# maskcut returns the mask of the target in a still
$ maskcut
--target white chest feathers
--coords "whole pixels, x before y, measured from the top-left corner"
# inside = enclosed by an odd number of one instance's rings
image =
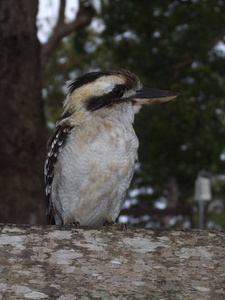
[[[102,226],[106,221],[110,223],[116,219],[122,207],[126,192],[130,184],[133,175],[135,162],[137,158],[138,140],[132,126],[132,120],[126,120],[122,122],[120,120],[104,119],[98,117],[94,121],[86,122],[84,126],[77,126],[71,131],[66,144],[59,156],[55,169],[51,196],[55,214],[56,224],[69,224],[73,222],[79,222],[81,226]]]

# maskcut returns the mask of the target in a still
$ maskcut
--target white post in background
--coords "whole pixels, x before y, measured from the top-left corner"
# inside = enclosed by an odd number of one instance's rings
[[[211,196],[211,187],[210,180],[211,179],[200,176],[199,176],[195,182],[195,198],[198,202],[199,200],[199,227],[200,229],[204,229],[204,210],[206,201],[210,201],[212,197]]]

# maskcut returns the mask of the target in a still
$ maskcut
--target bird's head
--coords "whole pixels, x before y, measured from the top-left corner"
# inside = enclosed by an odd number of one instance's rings
[[[119,113],[123,110],[131,110],[133,114],[139,111],[140,106],[166,102],[176,97],[179,93],[167,91],[148,88],[143,87],[139,79],[134,74],[126,70],[118,72],[114,71],[110,72],[106,72],[102,71],[89,73],[69,82],[68,87],[68,93],[65,101],[64,102],[64,111],[63,116],[70,116],[74,114],[79,117],[79,116],[89,115],[93,113],[103,115]]]

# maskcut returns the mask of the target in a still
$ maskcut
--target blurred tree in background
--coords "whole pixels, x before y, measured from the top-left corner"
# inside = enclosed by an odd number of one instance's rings
[[[38,8],[38,1],[0,1],[0,43],[1,47],[0,54],[0,126],[1,130],[0,141],[0,193],[1,197],[0,204],[0,222],[17,223],[43,223],[45,219],[44,216],[44,199],[43,164],[45,157],[45,147],[47,136],[47,132],[44,115],[43,103],[41,93],[41,79],[39,58],[40,50],[40,45],[37,38],[36,15]]]
[[[40,46],[37,36],[36,18],[39,0],[29,1],[24,0],[16,1],[11,0],[7,1],[0,0],[0,43],[1,47],[0,58],[0,126],[1,130],[0,141],[0,189],[1,193],[0,210],[0,223],[45,223],[45,211],[43,169],[46,154],[47,130],[42,97],[41,72],[44,68],[53,50],[62,38],[70,33],[78,30],[91,22],[93,14],[92,6],[85,0],[77,0],[78,10],[76,15],[74,12],[73,19],[69,22],[65,21],[65,10],[66,0],[61,0],[55,26],[46,42]]]
[[[165,104],[142,109],[140,114],[136,117],[135,128],[140,141],[139,162],[128,197],[134,205],[141,207],[156,207],[162,204],[167,207],[175,207],[179,205],[193,205],[194,182],[199,173],[212,178],[214,200],[210,205],[209,217],[211,221],[211,227],[225,227],[224,199],[225,183],[224,175],[225,165],[225,121],[224,117],[225,109],[225,51],[221,49],[225,41],[225,1],[167,1],[151,0],[113,1],[101,0],[100,10],[92,22],[91,26],[74,33],[62,41],[48,62],[43,77],[46,113],[49,121],[55,122],[61,112],[61,104],[66,81],[86,72],[101,69],[129,69],[138,75],[145,86],[156,88],[178,91],[181,95],[178,99]],[[166,219],[162,222],[165,227],[170,224],[170,219]],[[215,218],[213,212],[219,213],[220,217]],[[148,225],[153,223],[147,220]]]
[[[225,95],[225,2],[220,0],[212,1],[195,0],[191,1],[129,0],[111,1],[105,0],[87,1],[79,0],[77,12],[70,21],[66,20],[65,14],[66,0],[60,0],[58,13],[54,27],[46,42],[41,45],[38,40],[35,20],[38,9],[38,0],[31,5],[26,0],[16,1],[0,1],[0,40],[1,44],[0,67],[1,143],[1,154],[0,185],[1,189],[0,222],[29,223],[43,223],[44,217],[43,168],[47,135],[41,93],[41,88],[44,99],[46,119],[51,130],[60,114],[66,86],[65,82],[89,71],[103,69],[108,70],[129,69],[138,75],[144,85],[155,88],[178,91],[182,95],[175,100],[161,105],[144,108],[136,118],[135,128],[140,141],[139,159],[127,202],[135,207],[162,207],[193,206],[194,182],[199,174],[210,177],[213,187],[213,200],[209,203],[207,212],[208,226],[216,228],[225,228],[225,174],[225,121],[224,117]],[[147,226],[159,225],[159,220],[146,218],[141,220]],[[160,218],[161,225],[166,226],[173,224],[171,218]],[[41,84],[41,74],[42,78],[43,90]]]

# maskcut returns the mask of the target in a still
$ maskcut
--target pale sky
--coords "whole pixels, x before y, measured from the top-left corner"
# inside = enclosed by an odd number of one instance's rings
[[[56,21],[56,19],[58,12],[60,0],[39,0],[39,8],[37,17],[38,33],[38,37],[41,42],[45,42],[50,34],[51,30],[54,26]],[[68,21],[74,18],[74,16],[77,12],[78,6],[78,0],[67,0],[66,3],[66,18]]]
[[[39,8],[37,18],[38,32],[38,36],[39,40],[43,43],[46,42],[47,39],[51,33],[52,29],[54,26],[56,22],[56,18],[58,14],[60,0],[39,0]],[[66,14],[66,20],[69,21],[73,20],[78,10],[78,0],[67,0],[66,3],[65,16]],[[96,19],[94,19],[91,24],[98,32],[98,30],[102,30],[102,27]],[[100,1],[98,0],[92,0],[93,4],[93,5],[98,12],[100,8]]]

